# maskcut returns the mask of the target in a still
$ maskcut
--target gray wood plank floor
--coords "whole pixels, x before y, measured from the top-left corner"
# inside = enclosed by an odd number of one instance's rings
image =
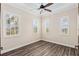
[[[9,53],[6,53],[2,55],[4,56],[76,56],[77,54],[77,50],[76,49],[64,46],[53,43],[48,42],[44,41],[41,40],[41,41],[36,42],[32,44],[26,46],[20,49],[18,49]]]

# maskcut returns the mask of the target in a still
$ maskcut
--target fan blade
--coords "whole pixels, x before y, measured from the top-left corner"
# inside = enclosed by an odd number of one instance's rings
[[[53,4],[54,3],[49,3],[44,6],[45,7],[47,7]]]
[[[48,9],[43,9],[50,12],[52,12],[52,11]]]

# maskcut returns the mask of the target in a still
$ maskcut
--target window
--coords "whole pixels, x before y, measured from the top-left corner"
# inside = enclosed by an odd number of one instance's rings
[[[36,33],[38,29],[37,27],[38,25],[36,20],[33,20],[33,31]]]
[[[15,34],[15,37],[18,33],[18,17],[15,15],[9,13],[9,14],[4,15],[6,16],[5,20],[6,18],[5,23],[6,28],[5,26],[5,28],[7,37],[8,36],[14,36]]]
[[[62,17],[61,20],[60,25],[61,23],[61,29],[63,33],[67,34],[69,29],[69,24],[68,17]]]
[[[49,25],[49,21],[47,20],[45,20],[45,31],[48,32],[49,32],[49,27],[48,29]]]

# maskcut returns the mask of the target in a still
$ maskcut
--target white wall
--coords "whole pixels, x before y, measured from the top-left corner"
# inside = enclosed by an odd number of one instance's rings
[[[73,6],[75,7],[67,10],[65,9],[66,10],[55,14],[52,14],[51,16],[51,14],[47,16],[43,16],[43,21],[41,22],[43,22],[42,26],[43,32],[42,30],[43,34],[43,40],[44,40],[55,43],[67,46],[72,47],[74,48],[76,44],[77,45],[78,45],[78,41],[77,30],[77,21],[78,9],[77,5],[75,6]],[[70,17],[69,18],[69,34],[65,35],[61,30],[60,23],[60,19],[64,16]],[[49,32],[47,33],[45,32],[44,23],[44,21],[47,19],[49,19]]]
[[[26,12],[19,9],[11,6],[7,4],[1,4],[1,17],[2,15],[1,24],[2,22],[1,28],[2,26],[1,31],[2,29],[1,34],[2,34],[1,37],[1,46],[3,47],[3,51],[2,49],[1,53],[4,53],[11,50],[21,47],[34,42],[39,41],[40,35],[39,36],[40,32],[40,25],[39,28],[38,33],[34,33],[33,30],[32,24],[33,20],[37,19],[39,22],[39,18],[34,15],[29,13],[29,12],[26,11]],[[17,36],[9,37],[5,37],[4,34],[6,32],[3,31],[4,27],[3,29],[4,25],[3,23],[5,20],[3,17],[4,14],[5,16],[5,12],[10,12],[16,14],[19,18],[20,23],[19,24],[19,35]]]
[[[39,25],[39,29],[38,33],[34,33],[33,31],[32,22],[35,18],[36,19],[40,22],[40,18],[35,15],[30,13],[26,11],[26,12],[22,10],[11,6],[7,4],[2,4],[1,7],[1,18],[2,16],[1,23],[2,23],[1,28],[1,35],[2,33],[1,38],[1,46],[3,47],[3,51],[2,49],[1,53],[4,53],[17,48],[27,45],[34,42],[39,41],[41,37],[40,37],[42,34],[42,40],[43,40],[59,44],[67,46],[72,47],[74,48],[76,44],[77,46],[78,42],[77,29],[77,15],[78,11],[76,10],[78,10],[76,6],[75,7],[75,8],[63,11],[59,13],[55,14],[50,14],[47,16],[43,16],[42,23],[42,32],[41,34],[40,27]],[[19,34],[18,36],[10,37],[6,37],[4,36],[3,25],[4,25],[3,23],[5,19],[4,20],[3,15],[5,15],[5,12],[10,12],[14,13],[19,16],[19,22],[20,20],[19,27]],[[70,25],[69,33],[68,35],[64,35],[61,30],[60,27],[60,23],[59,25],[60,21],[60,18],[63,16],[67,16],[69,17],[69,21]],[[44,20],[47,20],[45,19],[49,19],[49,31],[47,34],[45,31],[44,24]]]

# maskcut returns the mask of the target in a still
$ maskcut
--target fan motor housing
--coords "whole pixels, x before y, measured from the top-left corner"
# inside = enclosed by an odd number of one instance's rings
[[[41,4],[40,8],[44,8],[43,4],[42,6]]]

